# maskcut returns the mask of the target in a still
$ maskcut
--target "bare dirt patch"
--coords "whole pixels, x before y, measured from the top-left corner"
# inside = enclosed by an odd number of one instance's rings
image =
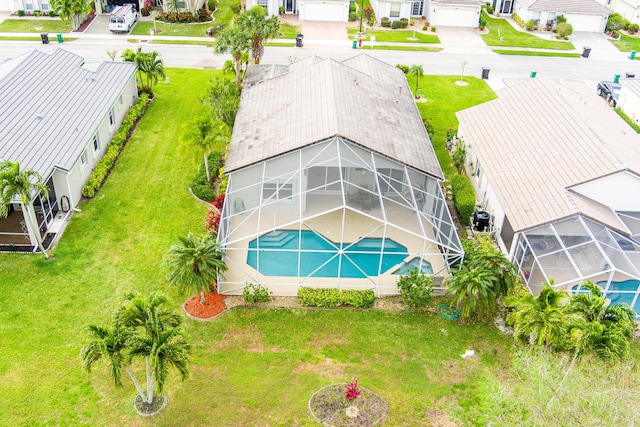
[[[326,358],[323,362],[317,363],[309,363],[307,362],[301,363],[295,368],[294,372],[297,374],[305,372],[311,372],[330,379],[336,379],[343,378],[350,366],[349,364],[334,362],[332,359]]]

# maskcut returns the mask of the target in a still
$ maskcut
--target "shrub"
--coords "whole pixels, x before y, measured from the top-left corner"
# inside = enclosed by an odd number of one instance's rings
[[[526,24],[525,26],[526,30],[531,31],[532,31],[535,25],[535,23],[533,19],[530,19]]]
[[[616,39],[620,37],[620,32],[621,31],[615,30],[611,32],[611,37]]]
[[[436,32],[436,26],[432,26],[431,29],[432,32]]]
[[[224,175],[218,187],[218,195],[225,194],[227,189],[229,177],[228,175]]]
[[[368,20],[368,25],[371,27],[373,27],[375,23],[375,17],[373,17]]]
[[[631,34],[636,34],[640,29],[640,25],[633,23],[635,24],[630,24],[627,31]]]
[[[468,177],[464,175],[454,175],[451,180],[454,202],[457,209],[460,215],[462,223],[466,225],[470,225],[470,218],[474,211],[476,202],[475,193],[474,189]]]
[[[217,9],[218,5],[218,0],[208,0],[208,6],[211,11],[215,11]]]
[[[398,21],[400,25],[400,28],[406,28],[408,26],[409,22],[410,21],[406,18],[402,18]]]
[[[144,7],[140,10],[142,16],[144,16],[145,17],[150,15],[151,9],[152,8]]]
[[[419,272],[418,269],[412,269],[408,275],[403,275],[398,282],[398,288],[403,299],[406,304],[412,307],[426,307],[430,302],[430,298],[433,287],[433,277]]]
[[[556,18],[556,22],[559,24],[567,21],[566,17],[563,15],[558,15]]]
[[[245,302],[252,305],[259,303],[268,303],[271,299],[271,294],[274,293],[262,285],[251,283],[247,283],[243,290],[243,297],[245,298]]]
[[[208,201],[212,201],[216,196],[215,192],[213,188],[210,184],[207,183],[194,185],[191,188],[195,196],[202,200]]]
[[[34,16],[38,17],[42,15],[42,12],[39,10],[34,10],[33,13]]]
[[[374,11],[372,7],[370,6],[366,6],[363,11],[364,16],[368,22],[369,21],[374,17]]]
[[[434,131],[435,133],[434,127],[430,122],[429,120],[425,119],[423,119],[423,122],[426,130],[431,141],[434,137]]]
[[[298,296],[301,306],[308,306],[334,308],[342,306],[351,306],[359,308],[368,308],[372,307],[375,300],[375,295],[373,290],[341,290],[333,288],[309,288],[303,287],[298,290]]]
[[[232,0],[229,5],[234,14],[239,14],[241,10],[241,4],[240,0]]]
[[[195,20],[198,22],[207,22],[211,20],[211,18],[212,12],[203,6],[197,12],[195,16]]]
[[[352,22],[356,21],[357,18],[355,10],[354,12],[350,12],[349,15],[349,21]]]
[[[484,29],[486,26],[486,18],[483,17],[485,16],[481,16],[479,20],[479,27],[480,29]]]
[[[389,18],[387,17],[383,17],[381,20],[381,26],[384,27],[389,27],[391,26],[391,22]]]
[[[101,186],[115,163],[122,149],[136,122],[144,113],[148,104],[149,98],[147,94],[142,94],[132,108],[128,112],[122,124],[110,143],[106,153],[96,165],[86,184],[82,190],[82,195],[89,198],[94,196]]]
[[[392,30],[393,29],[396,29],[401,28],[401,22],[399,21],[393,21],[391,25]]]
[[[219,228],[220,223],[221,215],[213,209],[210,209],[207,214],[204,227],[210,234],[217,235]]]
[[[494,13],[494,9],[489,3],[486,7],[486,11],[488,14],[492,14]]]
[[[350,2],[349,7],[349,12],[355,12],[356,10],[356,6],[355,2]]]
[[[409,70],[409,66],[402,64],[397,64],[396,67],[397,68],[401,70],[402,70],[405,75],[408,74]]]
[[[428,25],[424,25],[422,28],[423,31],[428,31],[429,27]]]
[[[525,26],[525,22],[524,21],[516,12],[512,13],[512,18],[520,27],[524,27]]]
[[[17,13],[18,16],[21,17],[25,16],[25,11],[23,10],[18,10]]]
[[[570,35],[572,34],[573,30],[573,28],[571,24],[564,22],[558,24],[556,29],[559,38],[565,39]]]
[[[222,194],[218,194],[215,198],[212,203],[218,210],[221,210],[223,206],[225,198],[225,194],[223,192]]]
[[[54,11],[52,10],[51,9],[48,13],[48,16],[51,17],[55,17],[56,15]]]

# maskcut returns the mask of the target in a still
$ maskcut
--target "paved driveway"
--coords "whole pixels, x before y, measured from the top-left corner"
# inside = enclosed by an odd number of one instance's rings
[[[590,57],[597,59],[609,59],[614,60],[617,56],[618,60],[620,56],[620,51],[608,40],[604,34],[593,32],[574,32],[569,38],[575,48],[582,52],[583,47],[587,46],[591,48]]]
[[[441,27],[439,26],[436,33],[439,38],[444,51],[450,53],[481,53],[489,49],[486,45],[478,33],[475,28],[445,27]]]

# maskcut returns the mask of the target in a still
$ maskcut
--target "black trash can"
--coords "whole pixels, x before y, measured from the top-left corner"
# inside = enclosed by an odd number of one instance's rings
[[[591,50],[591,48],[587,46],[584,46],[583,49],[582,55],[580,55],[584,58],[588,58]]]
[[[489,77],[490,68],[484,67],[482,67],[482,79],[488,79]]]
[[[625,75],[625,77],[631,79],[635,78],[635,74],[631,72],[627,72]]]
[[[39,34],[41,35],[42,44],[49,44],[49,42],[48,33],[43,33]]]
[[[297,34],[296,39],[296,47],[303,47],[303,34]]]

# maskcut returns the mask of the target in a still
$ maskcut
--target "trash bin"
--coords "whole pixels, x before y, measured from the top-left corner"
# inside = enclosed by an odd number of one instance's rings
[[[530,78],[535,78],[537,74],[537,71],[531,71],[530,74]]]
[[[490,68],[486,67],[482,67],[482,79],[488,79],[489,77]]]
[[[41,35],[42,44],[49,44],[49,42],[48,33],[43,33],[39,34]]]
[[[296,47],[303,47],[303,34],[297,34],[296,39]]]
[[[357,44],[358,42],[355,38],[352,42],[352,48],[355,49],[357,48]]]
[[[58,33],[57,35],[57,39],[58,43],[63,43],[63,37],[61,33]]]
[[[613,82],[615,83],[619,83],[620,75],[621,74],[615,74],[614,77]]]
[[[584,46],[583,49],[582,55],[580,55],[584,58],[588,58],[591,50],[591,48],[587,46]]]
[[[633,49],[630,53],[629,59],[632,60],[634,60],[636,55],[636,51],[634,50]]]
[[[625,77],[631,79],[635,78],[635,74],[631,72],[627,72],[625,75]]]

